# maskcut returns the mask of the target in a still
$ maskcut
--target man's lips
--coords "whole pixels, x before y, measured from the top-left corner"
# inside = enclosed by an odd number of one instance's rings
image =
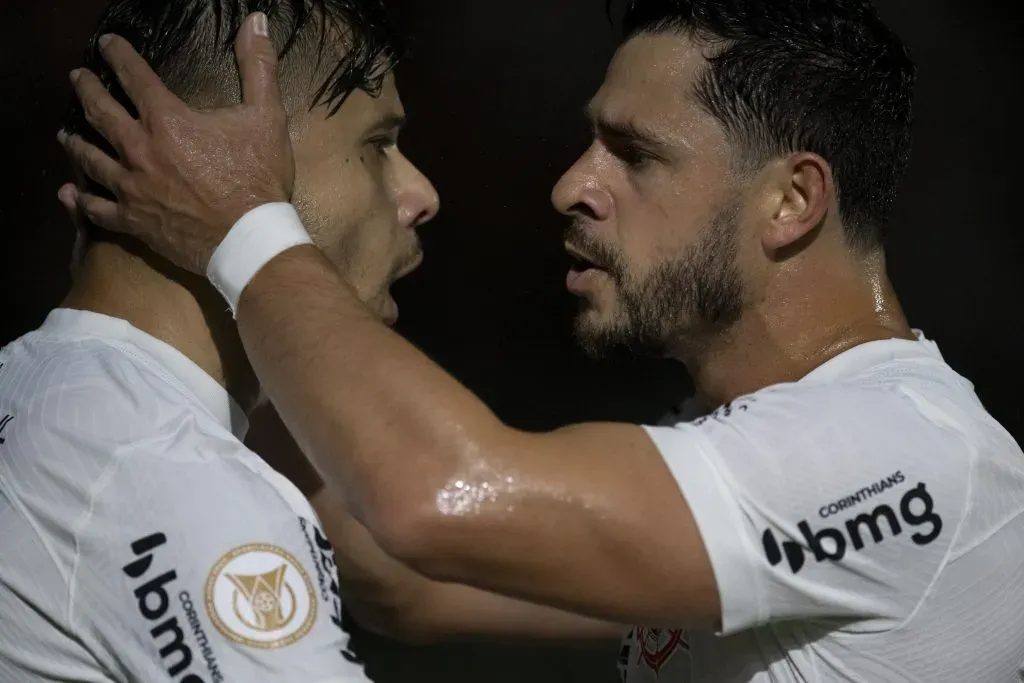
[[[570,259],[570,270],[573,272],[582,273],[593,269],[604,270],[593,258],[589,256],[582,250],[570,244],[565,244],[565,250]]]
[[[570,268],[566,278],[566,286],[570,292],[581,294],[591,285],[602,278],[607,277],[607,271],[603,268],[581,249],[571,244],[566,243],[565,248],[570,260]]]
[[[583,271],[570,270],[567,274],[566,279],[566,286],[569,291],[575,294],[582,294],[587,290],[608,277],[606,271],[596,268],[590,268]]]

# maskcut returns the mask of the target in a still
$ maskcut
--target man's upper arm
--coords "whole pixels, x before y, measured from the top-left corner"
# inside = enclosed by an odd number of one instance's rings
[[[229,452],[213,452],[208,457],[130,456],[97,497],[91,519],[78,535],[79,554],[73,587],[72,622],[115,671],[132,680],[154,680],[169,675],[175,680],[233,680],[314,683],[335,680],[366,681],[361,667],[347,659],[348,636],[342,630],[330,589],[334,577],[326,576],[310,526],[316,522],[293,509],[263,477]]]
[[[891,625],[908,615],[941,566],[965,498],[966,460],[942,431],[934,429],[906,399],[869,390],[824,388],[808,392],[768,392],[723,408],[696,423],[670,427],[644,428],[620,425],[581,425],[545,435],[512,435],[493,440],[491,463],[516,462],[504,494],[443,515],[430,542],[440,551],[437,575],[611,620],[652,626],[718,628],[727,634],[780,619],[827,619]]]
[[[714,626],[720,617],[714,576],[694,517],[656,446],[640,426],[616,424],[591,424],[571,427],[547,434],[528,434],[503,430],[502,436],[486,443],[490,471],[483,480],[459,482],[458,490],[440,498],[435,522],[423,529],[423,556],[412,564],[434,578],[472,584],[487,590],[616,623],[679,626]],[[515,462],[514,470],[502,468],[502,462]]]
[[[945,561],[959,519],[963,515],[970,464],[961,443],[925,419],[911,399],[892,389],[853,386],[789,387],[738,400],[693,423],[671,428],[648,428],[694,514],[713,568],[722,607],[721,632],[729,634],[781,620],[832,620],[849,629],[876,630],[895,627],[911,614]]]
[[[431,580],[387,555],[376,543],[370,533],[349,514],[331,490],[324,487],[310,499],[335,550],[341,591],[346,606],[364,628],[401,641],[423,644],[453,639],[489,637],[574,640],[580,641],[620,639],[628,628],[532,603],[524,602],[468,586]]]

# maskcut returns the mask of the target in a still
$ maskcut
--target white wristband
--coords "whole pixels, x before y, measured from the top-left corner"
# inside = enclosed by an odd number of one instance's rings
[[[242,292],[268,262],[281,253],[296,246],[312,243],[294,207],[288,203],[269,203],[251,210],[236,222],[214,253],[207,270],[207,277],[228,303],[233,316],[237,314],[237,309]]]

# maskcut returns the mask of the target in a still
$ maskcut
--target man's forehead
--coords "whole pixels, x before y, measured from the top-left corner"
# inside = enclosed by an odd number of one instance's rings
[[[676,34],[666,33],[654,35],[642,35],[632,38],[619,48],[607,70],[604,83],[590,104],[590,112],[612,119],[649,118],[653,116],[684,115],[696,104],[693,95],[693,85],[705,62],[701,51],[694,42]]]
[[[636,36],[619,48],[609,67],[603,85],[587,107],[588,116],[595,124],[644,133],[641,137],[662,141],[671,147],[693,148],[698,139],[705,137],[716,124],[696,101],[694,84],[706,62],[701,50],[689,39],[672,33]]]

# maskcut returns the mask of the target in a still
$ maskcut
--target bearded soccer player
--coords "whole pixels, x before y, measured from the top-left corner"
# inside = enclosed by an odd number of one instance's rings
[[[241,443],[260,389],[243,351],[234,322],[212,286],[151,253],[140,242],[86,225],[78,250],[73,290],[41,327],[0,351],[0,681],[297,682],[369,680],[348,651],[331,547],[315,510],[299,490]],[[432,185],[397,150],[397,136],[404,114],[391,71],[400,52],[377,0],[284,1],[261,4],[270,12],[257,27],[286,46],[279,76],[295,147],[295,200],[317,245],[350,274],[369,310],[388,322],[397,314],[387,288],[420,261],[416,228],[434,216],[438,200]],[[231,39],[249,12],[246,2],[114,0],[101,18],[98,35],[112,31],[128,34],[174,91],[193,106],[214,107],[237,103],[242,95]],[[69,127],[86,134],[93,113],[77,110]],[[252,20],[240,32],[240,45],[256,37]],[[92,49],[88,64],[102,71],[100,51]]]
[[[123,41],[111,38],[106,52],[142,115],[135,121],[87,74],[79,74],[77,92],[105,135],[122,147],[117,161],[74,135],[63,140],[74,159],[117,195],[117,203],[68,186],[61,191],[99,224],[135,235],[178,264],[210,278],[234,312],[249,359],[285,421],[332,491],[388,554],[433,580],[466,584],[614,623],[636,624],[624,658],[629,681],[968,681],[1010,683],[1024,674],[1024,594],[1018,586],[1024,556],[1024,454],[929,339],[909,325],[886,274],[884,233],[909,156],[914,68],[907,51],[866,0],[633,0],[626,14],[626,36],[589,108],[595,141],[554,190],[555,205],[572,219],[565,246],[576,261],[566,284],[582,301],[577,335],[593,353],[623,343],[685,362],[709,415],[666,427],[586,423],[543,434],[522,433],[501,423],[478,399],[367,311],[347,281],[313,245],[294,245],[306,232],[291,202],[289,142],[274,94],[275,53],[257,44],[250,77],[266,87],[259,102],[240,111],[192,112],[168,92]],[[244,135],[254,142],[222,155],[220,141]]]

